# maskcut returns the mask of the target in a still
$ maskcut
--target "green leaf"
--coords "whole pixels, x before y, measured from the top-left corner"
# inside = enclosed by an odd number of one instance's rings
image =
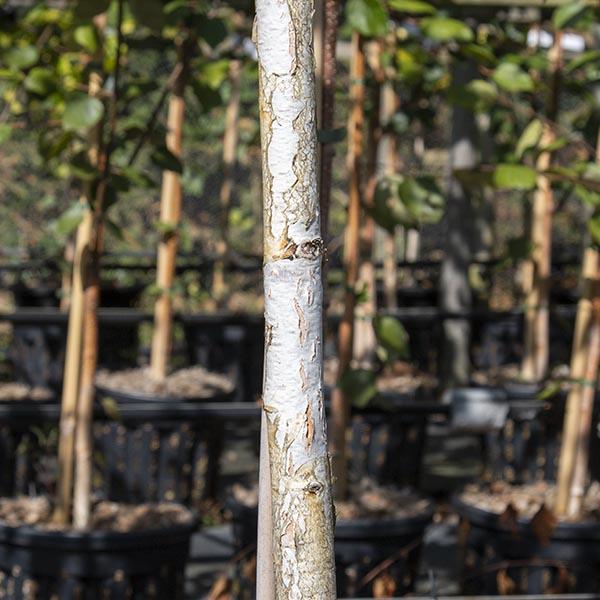
[[[523,132],[516,145],[515,154],[516,158],[520,160],[526,151],[537,146],[541,138],[543,130],[543,123],[538,119],[533,119],[527,126]]]
[[[400,199],[407,208],[412,218],[413,222],[417,227],[425,223],[437,223],[441,218],[443,214],[444,204],[444,198],[437,186],[434,178],[430,176],[420,176],[416,177],[406,177],[400,184],[398,190]]]
[[[383,316],[377,315],[373,320],[373,326],[378,341],[384,348],[392,360],[399,358],[409,358],[410,354],[409,337],[407,332],[400,320],[392,316]]]
[[[522,165],[510,164],[498,164],[493,175],[493,182],[496,188],[503,188],[523,190],[530,190],[535,189],[537,182],[537,174],[534,169]]]
[[[31,45],[26,46],[15,46],[5,50],[2,54],[2,58],[3,62],[13,69],[26,69],[36,64],[39,58],[39,53],[36,47]]]
[[[593,241],[596,246],[600,246],[600,211],[595,211],[591,217],[588,222],[588,228]]]
[[[430,17],[422,20],[420,25],[423,33],[426,37],[437,41],[444,42],[453,40],[465,42],[471,42],[474,38],[473,32],[467,24],[459,20],[447,17]]]
[[[507,239],[507,253],[509,258],[513,261],[523,260],[531,256],[534,246],[529,237],[520,236],[518,237],[514,237]]]
[[[179,227],[179,224],[170,222],[162,221],[157,221],[153,223],[154,229],[164,236],[168,236],[171,235],[177,231]]]
[[[549,383],[539,392],[534,396],[538,400],[546,400],[556,395],[560,390],[562,386],[562,381],[555,381]]]
[[[108,232],[119,241],[125,241],[125,238],[123,228],[119,225],[113,220],[109,218],[105,217],[104,220],[104,224]]]
[[[534,82],[530,75],[524,71],[516,64],[508,62],[503,62],[497,67],[492,75],[493,81],[502,88],[510,92],[530,92],[534,90]]]
[[[347,21],[352,30],[357,31],[367,37],[374,37],[384,35],[387,30],[387,25],[388,15],[382,3],[378,0],[348,0],[345,12]]]
[[[71,173],[78,178],[85,181],[90,181],[96,178],[99,174],[98,169],[91,164],[83,151],[72,158],[70,165]]]
[[[471,81],[463,86],[454,86],[449,89],[448,94],[448,100],[452,103],[476,112],[486,112],[494,105],[498,98],[498,91],[495,85],[485,80],[477,79]]]
[[[554,11],[552,19],[553,25],[556,31],[574,26],[579,19],[587,9],[587,4],[582,0],[578,0],[565,3]]]
[[[365,407],[377,396],[376,377],[374,372],[366,369],[348,369],[341,377],[338,383],[347,398],[352,405],[361,408]]]
[[[92,54],[96,52],[100,46],[100,42],[97,30],[93,25],[83,25],[75,28],[73,34],[75,41],[86,50]]]
[[[24,81],[24,88],[30,93],[42,96],[47,96],[57,90],[56,75],[41,67],[34,67],[29,72]]]
[[[436,10],[434,6],[421,0],[389,0],[389,7],[393,10],[399,12],[417,15],[430,14],[435,14]]]
[[[569,144],[570,141],[568,137],[562,136],[557,138],[553,141],[545,146],[538,148],[542,152],[553,152],[562,148]]]
[[[489,66],[496,64],[497,60],[492,50],[488,47],[483,45],[471,43],[461,45],[460,49],[460,53],[464,56],[475,61],[477,63],[482,65]]]
[[[222,104],[222,99],[219,91],[212,88],[198,78],[192,79],[192,88],[196,97],[198,100],[204,112],[208,112],[212,109]]]
[[[592,50],[583,53],[569,61],[567,65],[564,68],[562,72],[567,74],[572,72],[585,65],[591,62],[597,62],[600,58],[600,50]]]
[[[222,59],[220,60],[208,62],[203,65],[200,70],[200,75],[204,83],[206,83],[211,89],[215,90],[219,88],[228,76],[230,67],[230,60],[226,59]]]
[[[226,24],[223,19],[215,18],[202,18],[201,22],[196,27],[197,35],[209,44],[213,49],[226,39],[228,32]]]
[[[96,125],[102,119],[104,112],[104,105],[99,99],[83,93],[74,93],[67,97],[65,104],[65,109],[63,115],[63,128],[67,131],[75,131],[88,129]]]
[[[369,208],[369,213],[377,224],[392,234],[397,226],[400,225],[416,226],[414,219],[409,210],[400,199],[399,194],[399,187],[404,178],[398,175],[394,175],[383,178],[377,183],[374,195],[373,206]]]
[[[575,192],[583,202],[591,206],[596,206],[600,205],[600,194],[588,189],[582,185],[575,185],[574,190]]]
[[[326,144],[338,143],[344,140],[346,136],[347,132],[346,128],[342,127],[343,128],[327,129],[319,129],[317,132],[317,139],[319,143]]]
[[[6,142],[11,138],[12,134],[12,127],[9,125],[5,123],[0,123],[0,144],[2,144]]]
[[[183,172],[183,167],[180,159],[173,154],[165,145],[162,145],[157,147],[151,155],[152,162],[163,170],[171,171],[180,174]]]
[[[47,132],[43,131],[40,135],[38,141],[38,150],[41,156],[47,161],[58,156],[66,149],[73,138],[73,134],[71,132],[67,132],[60,130],[51,130]]]
[[[124,167],[120,169],[121,175],[127,178],[131,184],[143,188],[148,189],[157,187],[157,182],[147,175],[141,171],[132,167]],[[111,175],[114,176],[115,174]]]
[[[83,203],[78,201],[71,204],[54,223],[54,231],[60,236],[68,236],[76,229],[83,219],[84,216],[87,209]]]
[[[145,26],[154,31],[159,32],[165,23],[165,16],[161,0],[129,0],[129,4],[131,11],[135,18],[141,25]]]
[[[77,0],[74,7],[74,15],[77,20],[88,21],[97,15],[106,12],[108,9],[110,4],[110,0]]]

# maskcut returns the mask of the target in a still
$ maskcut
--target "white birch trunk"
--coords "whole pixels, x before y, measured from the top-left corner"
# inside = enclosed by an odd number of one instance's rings
[[[256,32],[260,71],[261,132],[263,167],[264,211],[265,358],[264,408],[266,415],[271,472],[275,583],[277,600],[311,600],[336,598],[333,546],[333,509],[322,385],[322,288],[321,271],[323,247],[317,194],[315,104],[312,38],[312,2],[308,0],[257,0]]]

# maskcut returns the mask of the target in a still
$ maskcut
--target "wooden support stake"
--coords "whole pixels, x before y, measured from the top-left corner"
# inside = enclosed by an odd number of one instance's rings
[[[159,295],[155,303],[153,332],[150,367],[153,379],[163,382],[167,374],[171,346],[172,314],[172,303],[171,294],[174,277],[178,240],[178,229],[181,213],[181,185],[179,173],[164,170],[162,184],[160,221],[169,228],[159,243],[157,259],[157,284]],[[173,94],[169,103],[166,143],[168,149],[178,158],[181,154],[181,148],[185,103],[184,94],[187,69],[185,43],[180,41],[178,48],[178,61],[182,66],[173,88]]]

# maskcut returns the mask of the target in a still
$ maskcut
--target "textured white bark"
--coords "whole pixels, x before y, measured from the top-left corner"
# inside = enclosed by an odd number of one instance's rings
[[[264,409],[266,414],[271,472],[275,582],[277,600],[311,600],[335,598],[335,574],[333,552],[333,508],[322,389],[322,295],[321,267],[323,248],[320,232],[316,169],[317,156],[312,38],[312,3],[308,0],[258,0],[256,28],[260,70],[265,242],[265,364]]]

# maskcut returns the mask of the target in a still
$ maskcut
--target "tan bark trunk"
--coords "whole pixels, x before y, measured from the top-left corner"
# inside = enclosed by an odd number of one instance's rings
[[[241,60],[233,60],[230,65],[229,79],[231,84],[231,94],[225,116],[225,128],[223,148],[223,179],[220,191],[220,221],[219,232],[220,236],[216,246],[216,256],[213,283],[213,297],[219,306],[223,305],[227,292],[227,286],[225,280],[225,266],[229,233],[229,218],[231,206],[231,200],[233,185],[233,179],[238,141],[238,121],[240,106],[240,84],[242,65]]]
[[[60,524],[67,524],[70,520],[73,477],[74,454],[76,430],[76,418],[80,377],[84,311],[84,285],[89,259],[89,246],[92,234],[93,216],[91,209],[91,183],[86,183],[81,201],[86,207],[82,221],[78,227],[74,252],[67,338],[59,430],[58,465],[56,504],[53,520]],[[102,135],[102,127],[100,123],[90,131],[88,156],[91,163],[97,165]],[[101,77],[95,73],[90,76],[89,94],[93,96],[97,95],[102,85]]]
[[[351,108],[348,130],[348,164],[350,183],[344,246],[344,262],[345,282],[344,311],[338,334],[338,380],[349,367],[352,359],[354,328],[355,292],[358,278],[359,238],[361,211],[360,184],[360,159],[362,154],[364,115],[363,109],[364,101],[364,90],[365,58],[362,48],[362,41],[360,35],[354,31],[352,39],[352,57],[350,79],[352,83],[350,92]],[[347,491],[346,436],[349,414],[349,406],[344,393],[338,385],[332,392],[331,418],[333,431],[330,447],[332,455],[336,497],[345,498]]]
[[[160,221],[170,227],[159,242],[157,258],[157,285],[159,293],[154,310],[154,323],[150,364],[152,377],[158,381],[163,381],[167,374],[172,339],[172,287],[174,278],[178,240],[178,229],[181,213],[181,185],[179,173],[164,170],[162,184]],[[185,43],[181,42],[178,47],[178,61],[183,65],[173,89],[173,94],[169,103],[166,142],[168,149],[178,158],[181,154],[181,148],[185,102],[184,95],[186,71]]]
[[[275,596],[278,600],[329,600],[336,598],[333,544],[333,507],[322,386],[322,330],[323,292],[321,267],[323,256],[317,188],[317,153],[312,35],[312,1],[302,0],[287,3],[280,0],[257,0],[256,39],[259,61],[260,107],[264,205],[265,364],[264,407],[270,460]]]
[[[336,65],[336,45],[338,21],[338,0],[324,0],[323,8],[324,12],[321,93],[320,111],[318,115],[318,126],[324,130],[333,130],[334,120],[335,87]],[[335,151],[334,145],[330,143],[322,143],[320,147],[319,166],[319,194],[321,213],[321,224],[322,234],[326,249],[329,242],[329,214],[332,179],[332,168]],[[328,264],[326,259],[323,266],[324,296],[324,310],[327,311],[328,303],[328,289],[327,282]]]

